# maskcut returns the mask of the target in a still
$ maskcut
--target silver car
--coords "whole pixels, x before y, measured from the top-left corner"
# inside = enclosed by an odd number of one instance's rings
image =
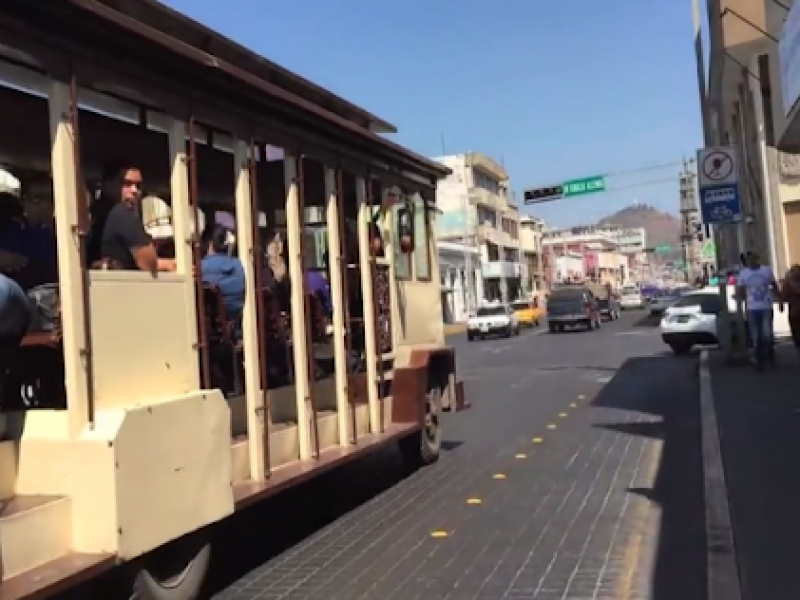
[[[671,291],[666,293],[661,294],[652,298],[649,306],[650,314],[654,316],[662,314],[671,306],[680,299],[681,295],[676,292]]]

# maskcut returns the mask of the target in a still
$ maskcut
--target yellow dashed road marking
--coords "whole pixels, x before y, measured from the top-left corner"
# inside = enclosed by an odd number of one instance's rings
[[[502,480],[506,479],[506,475],[502,473],[497,473],[493,475],[493,479],[498,480]]]
[[[449,536],[449,532],[441,530],[439,530],[431,532],[430,537],[435,538],[445,538]]]
[[[468,498],[467,500],[467,504],[470,505],[478,505],[482,504],[482,500],[479,498]]]
[[[547,429],[552,430],[556,429],[556,425],[554,424],[548,424],[547,427]]]
[[[617,592],[613,595],[620,600],[632,600],[636,585],[636,578],[642,567],[641,562],[648,559],[643,555],[647,546],[647,540],[652,532],[646,531],[648,524],[648,514],[652,507],[649,503],[639,498],[637,504],[632,510],[631,519],[635,532],[628,541],[622,555],[621,567],[622,573],[615,585]],[[650,486],[655,480],[662,449],[662,443],[652,443],[650,448],[646,450],[643,460],[643,466],[646,480]]]
[[[532,441],[536,444],[540,444],[543,443],[543,438],[539,437],[534,437]]]

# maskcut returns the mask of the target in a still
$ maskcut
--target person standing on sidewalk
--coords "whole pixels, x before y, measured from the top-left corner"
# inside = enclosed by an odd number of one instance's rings
[[[783,312],[785,304],[788,305],[788,317],[792,339],[795,346],[800,353],[800,265],[793,265],[789,270],[786,275],[781,289],[779,309]]]
[[[773,337],[773,304],[775,295],[778,291],[774,273],[770,267],[761,263],[757,254],[751,252],[746,255],[747,265],[740,273],[737,284],[737,292],[745,303],[748,324],[755,351],[756,366],[759,371],[764,369],[767,359],[773,364],[775,359]]]

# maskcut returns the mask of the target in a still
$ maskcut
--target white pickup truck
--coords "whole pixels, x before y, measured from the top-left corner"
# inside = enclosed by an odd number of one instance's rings
[[[518,319],[516,315],[509,305],[505,304],[496,304],[479,308],[474,316],[470,317],[467,324],[467,330],[468,340],[472,341],[476,338],[484,339],[491,335],[499,335],[507,337],[520,334],[520,327]]]

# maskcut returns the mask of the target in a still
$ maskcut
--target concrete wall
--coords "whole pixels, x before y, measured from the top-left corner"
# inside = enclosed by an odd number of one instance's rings
[[[716,88],[712,77],[710,105],[718,107],[722,134],[721,143],[725,144],[725,133],[739,150],[742,165],[741,176],[743,203],[749,223],[743,227],[745,249],[754,250],[767,257],[780,274],[791,264],[800,260],[800,246],[792,248],[793,231],[800,231],[800,211],[793,207],[800,199],[800,157],[779,152],[776,145],[787,128],[778,51],[778,46],[772,38],[780,38],[787,9],[771,0],[714,0],[708,2],[712,53],[712,76],[716,73],[719,84]],[[734,230],[727,228],[718,239],[720,250],[729,263],[735,261],[739,250]],[[794,0],[782,1],[782,5],[792,7]]]

